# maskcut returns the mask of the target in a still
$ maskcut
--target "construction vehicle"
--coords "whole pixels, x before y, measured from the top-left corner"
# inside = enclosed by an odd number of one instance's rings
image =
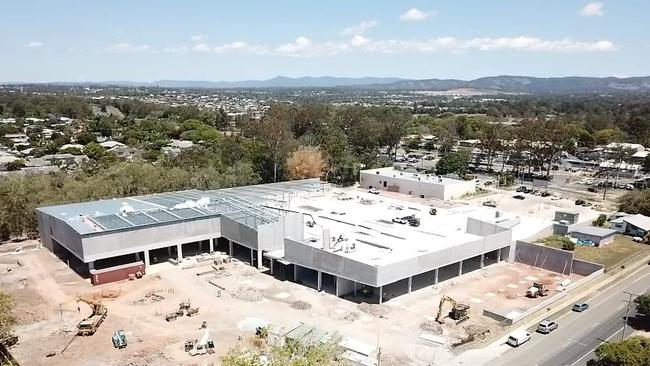
[[[526,296],[532,298],[536,298],[542,296],[547,296],[549,292],[549,291],[543,283],[533,283],[531,287],[526,291]]]
[[[436,317],[436,321],[441,324],[444,324],[444,318],[448,316],[458,324],[459,324],[469,319],[468,313],[470,306],[466,304],[459,303],[447,295],[443,295],[440,301],[439,306],[438,312]],[[442,316],[443,307],[446,302],[450,302],[452,306],[451,310],[449,312],[447,316]]]
[[[190,308],[191,307],[191,303],[190,299],[187,299],[185,300],[179,304],[179,309],[184,310],[186,310]],[[182,315],[181,313],[180,315]]]
[[[165,315],[165,320],[169,322],[173,321],[177,319],[178,315],[176,312],[172,312]]]
[[[185,343],[185,351],[189,353],[192,357],[193,356],[209,353],[214,353],[214,342],[209,339],[209,329],[207,329],[203,335],[200,340],[187,340]]]
[[[100,300],[86,299],[81,297],[77,297],[77,301],[83,302],[89,305],[92,309],[92,314],[88,317],[79,322],[77,326],[77,335],[84,336],[93,335],[107,316],[107,309]]]
[[[121,349],[127,347],[127,339],[124,330],[118,330],[116,331],[115,331],[112,337],[112,341],[115,348]]]
[[[186,311],[186,315],[189,317],[191,317],[198,314],[199,310],[198,306],[197,308],[188,308]]]

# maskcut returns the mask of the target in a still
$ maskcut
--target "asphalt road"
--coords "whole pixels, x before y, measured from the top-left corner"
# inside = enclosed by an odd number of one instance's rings
[[[624,291],[637,294],[642,294],[650,291],[650,265],[646,267],[629,277],[625,278],[586,301],[590,304],[590,308],[582,313],[575,313],[566,308],[553,319],[559,324],[559,328],[550,334],[546,335],[532,332],[536,329],[529,329],[532,335],[531,340],[517,348],[509,349],[489,364],[509,366],[520,365],[543,366],[584,366],[594,355],[593,351],[600,344],[607,341],[620,341],[622,334],[629,296]],[[630,304],[630,318],[634,313],[634,304]],[[626,337],[634,330],[627,326]],[[510,347],[504,344],[499,347]]]

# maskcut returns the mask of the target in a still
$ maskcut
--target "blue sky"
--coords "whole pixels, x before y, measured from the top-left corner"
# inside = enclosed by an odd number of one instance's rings
[[[0,34],[0,81],[156,80],[161,79],[196,80],[233,80],[270,78],[277,75],[296,76],[393,76],[411,78],[472,78],[501,74],[543,76],[633,76],[650,75],[650,29],[646,18],[650,11],[650,0],[609,0],[597,1],[559,0],[437,0],[433,1],[335,0],[321,1],[297,0],[177,1],[173,0],[51,1],[20,0],[3,3],[3,30]]]

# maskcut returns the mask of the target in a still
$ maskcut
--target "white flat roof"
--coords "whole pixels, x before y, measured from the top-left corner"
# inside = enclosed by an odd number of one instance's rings
[[[481,238],[481,236],[467,233],[467,220],[471,217],[482,221],[501,224],[513,230],[513,240],[530,237],[551,223],[536,219],[522,218],[502,213],[498,219],[495,214],[497,210],[488,207],[468,205],[450,209],[436,207],[437,215],[429,215],[429,209],[433,206],[389,198],[381,195],[375,195],[356,189],[333,189],[317,196],[306,196],[291,200],[289,209],[312,215],[316,224],[312,227],[304,226],[304,242],[318,248],[323,248],[322,239],[323,229],[329,229],[331,238],[344,238],[340,243],[331,242],[331,252],[364,263],[374,265],[384,265],[425,254],[446,249]],[[393,223],[392,218],[414,215],[421,220],[419,227],[413,227],[406,224]],[[304,215],[305,224],[312,219]],[[354,243],[354,250],[350,249]]]
[[[386,167],[388,168],[383,168],[363,170],[362,173],[365,173],[390,178],[397,178],[406,180],[417,181],[424,183],[428,183],[440,185],[468,184],[468,181],[454,179],[442,177],[432,174],[417,173],[397,170],[392,167]]]

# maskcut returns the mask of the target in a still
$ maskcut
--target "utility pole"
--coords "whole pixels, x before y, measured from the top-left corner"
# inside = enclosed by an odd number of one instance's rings
[[[627,302],[627,307],[622,334],[621,340],[622,342],[625,338],[625,334],[628,323],[629,313],[630,309],[630,305],[632,302],[632,296],[636,297],[640,296],[640,295],[632,293],[625,291],[623,291],[624,293],[629,295],[629,298]]]
[[[606,196],[608,185],[609,172],[607,170],[606,172],[606,178],[604,186],[603,198],[603,202],[606,198]]]

